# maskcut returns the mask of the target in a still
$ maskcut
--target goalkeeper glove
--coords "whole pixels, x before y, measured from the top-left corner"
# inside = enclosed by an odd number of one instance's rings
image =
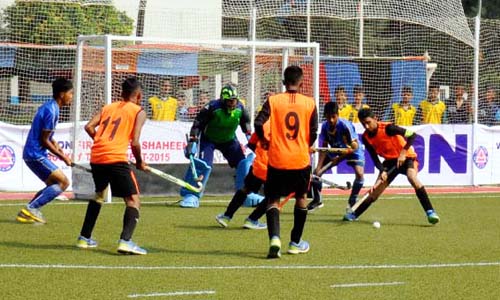
[[[184,150],[184,154],[186,158],[190,159],[190,155],[195,156],[197,152],[197,140],[199,140],[195,137],[190,137],[186,146]]]

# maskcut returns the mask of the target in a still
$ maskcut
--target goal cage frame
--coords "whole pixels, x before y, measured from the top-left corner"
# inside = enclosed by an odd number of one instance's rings
[[[103,84],[104,100],[100,107],[92,108],[96,113],[103,105],[113,103],[113,76],[114,72],[118,72],[119,65],[114,65],[113,52],[118,47],[113,47],[115,43],[126,45],[135,45],[136,49],[141,49],[141,45],[177,45],[191,47],[195,49],[209,48],[217,50],[214,46],[227,49],[232,47],[248,58],[248,69],[250,73],[248,82],[247,105],[251,118],[252,129],[257,107],[261,96],[256,91],[257,72],[256,67],[260,49],[273,49],[275,55],[281,56],[281,79],[284,69],[294,61],[290,58],[300,56],[302,61],[307,61],[311,66],[312,76],[310,85],[315,103],[319,107],[320,89],[320,45],[316,43],[291,42],[283,41],[253,41],[231,40],[201,40],[179,39],[169,39],[149,37],[119,36],[113,35],[84,35],[78,37],[77,41],[74,77],[74,98],[71,115],[73,126],[71,137],[73,148],[72,157],[74,162],[88,166],[88,156],[82,155],[83,151],[79,144],[80,137],[85,134],[83,129],[88,117],[82,120],[82,105],[86,105],[83,100],[82,88],[84,77],[84,53],[86,49],[93,48],[103,52],[104,72]],[[79,191],[79,185],[73,184],[73,192],[77,195],[89,195],[89,186],[85,187],[86,192]],[[83,179],[82,171],[73,169],[73,182]],[[223,86],[220,78],[215,90]],[[111,198],[109,194],[106,201],[111,202]],[[314,160],[318,160],[315,155]]]

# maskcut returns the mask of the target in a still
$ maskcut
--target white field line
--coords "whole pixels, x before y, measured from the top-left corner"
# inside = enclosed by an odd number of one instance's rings
[[[207,295],[214,294],[217,292],[213,291],[180,291],[176,292],[162,292],[164,293],[157,292],[145,294],[132,294],[128,295],[128,298],[150,297],[161,297],[176,296],[197,295]]]
[[[383,283],[356,283],[336,284],[330,286],[333,288],[344,288],[363,287],[382,286],[388,286],[401,285],[406,284],[403,282],[387,282]]]
[[[414,200],[414,193],[409,194],[391,195],[383,196],[379,199],[383,200],[385,199],[390,200]],[[88,201],[73,201],[69,201],[61,202],[55,202],[49,204],[52,205],[87,205]],[[170,205],[174,205],[175,201],[171,200],[172,201],[141,201],[142,204],[153,204],[169,206]],[[464,195],[462,194],[442,194],[438,196],[438,198],[453,199],[463,199]],[[17,203],[0,203],[0,207],[18,206],[22,206],[26,205],[27,201],[22,202],[17,200],[4,200],[7,201],[17,201]],[[229,203],[230,199],[229,198],[231,196],[223,196],[229,199],[223,200],[203,199],[201,203]],[[326,195],[327,198],[323,201],[345,201],[345,197],[337,195],[332,196]],[[480,196],[483,198],[498,198],[498,194],[485,194]],[[123,201],[116,201],[111,203],[105,203],[105,205],[123,205]]]
[[[0,269],[14,268],[35,269],[90,269],[113,270],[246,270],[259,269],[278,270],[282,269],[287,270],[294,269],[307,270],[336,269],[340,270],[349,269],[349,270],[356,269],[366,270],[373,269],[407,269],[450,268],[485,267],[496,266],[500,266],[500,261],[492,262],[474,262],[452,263],[420,264],[394,264],[372,265],[281,265],[277,266],[269,265],[241,266],[236,265],[234,266],[133,266],[119,265],[115,266],[111,265],[77,265],[55,264],[0,264]]]

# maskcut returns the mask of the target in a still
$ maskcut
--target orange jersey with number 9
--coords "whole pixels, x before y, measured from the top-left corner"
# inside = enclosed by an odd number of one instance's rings
[[[128,162],[127,152],[130,142],[133,138],[135,123],[137,115],[143,108],[134,103],[127,101],[118,101],[111,104],[104,106],[101,113],[98,129],[94,138],[94,143],[91,149],[91,158],[89,162],[99,164],[107,164],[121,162]]]
[[[302,169],[310,165],[309,141],[310,139],[310,123],[312,115],[315,110],[315,103],[313,99],[299,93],[294,93],[286,92],[269,97],[270,115],[270,140],[268,153],[269,159],[269,165],[277,169],[286,170],[295,170]]]

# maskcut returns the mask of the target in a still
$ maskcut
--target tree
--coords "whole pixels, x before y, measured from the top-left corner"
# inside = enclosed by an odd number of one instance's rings
[[[16,1],[16,3],[10,6],[5,9],[3,19],[5,28],[4,37],[11,42],[17,42],[50,45],[75,44],[78,34],[106,34],[131,35],[133,28],[133,20],[124,13],[119,11],[113,5],[82,5],[78,3],[70,2],[46,2]]]
[[[3,11],[2,20],[2,39],[9,42],[43,45],[75,45],[78,35],[103,34],[130,35],[133,30],[133,20],[110,4],[89,4],[85,1],[78,3],[67,1],[50,2],[34,1],[16,1],[13,5],[9,6]],[[19,75],[19,96],[21,102],[31,102],[31,94],[29,81],[43,81],[50,82],[55,73],[62,75],[70,76],[73,65],[74,55],[74,49],[66,48],[18,47],[16,51],[15,65],[12,74]]]

